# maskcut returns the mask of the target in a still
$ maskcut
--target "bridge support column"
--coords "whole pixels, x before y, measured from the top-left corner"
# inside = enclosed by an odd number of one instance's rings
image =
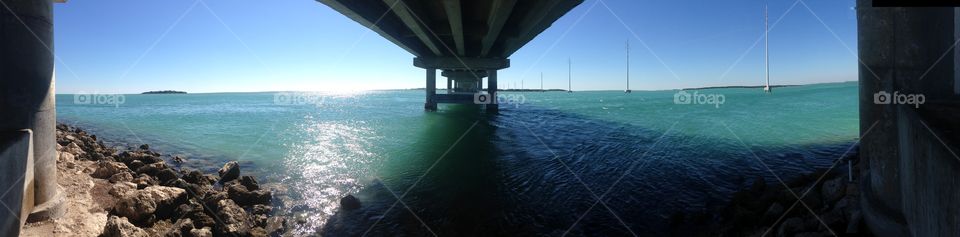
[[[432,68],[426,68],[426,89],[425,87],[426,94],[426,99],[425,103],[424,108],[429,111],[433,111],[437,110],[436,93],[436,69]]]
[[[7,9],[0,9],[0,67],[0,127],[0,131],[11,132],[27,129],[32,129],[34,164],[34,171],[17,170],[13,167],[0,167],[0,173],[17,175],[22,177],[24,181],[34,181],[26,196],[32,196],[32,200],[23,200],[23,205],[36,204],[28,208],[33,211],[27,219],[31,221],[45,220],[62,214],[62,199],[58,191],[56,161],[57,157],[55,131],[56,120],[55,107],[53,37],[53,1],[35,1],[18,0],[7,1]]]
[[[497,69],[488,70],[488,79],[487,92],[492,99],[493,103],[487,104],[486,107],[486,111],[489,113],[498,113],[498,104],[496,104],[497,82]]]

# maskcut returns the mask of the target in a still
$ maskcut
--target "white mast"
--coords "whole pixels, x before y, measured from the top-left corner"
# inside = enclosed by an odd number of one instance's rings
[[[625,43],[626,59],[626,86],[625,93],[631,93],[631,91],[629,85],[630,78],[629,75],[629,70],[630,66],[629,59],[629,41],[628,39]]]
[[[543,91],[543,72],[541,72],[540,77],[540,89],[542,93]]]
[[[766,4],[765,6],[764,16],[765,22],[765,77],[766,83],[764,89],[765,92],[770,93],[771,91],[769,77],[769,54],[768,35],[769,31],[768,18],[768,12]]]
[[[571,93],[572,91],[572,59],[570,58],[568,58],[568,93]]]

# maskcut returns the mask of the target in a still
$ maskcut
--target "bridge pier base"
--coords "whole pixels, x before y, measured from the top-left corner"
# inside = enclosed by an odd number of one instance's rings
[[[496,94],[497,92],[497,69],[488,70],[488,81],[487,92],[492,98],[494,103],[486,104],[486,113],[498,113],[499,109],[497,102],[496,104],[497,98]]]
[[[436,89],[436,69],[432,68],[426,68],[426,89],[425,87],[426,94],[426,98],[424,108],[428,111],[433,111],[437,110]]]

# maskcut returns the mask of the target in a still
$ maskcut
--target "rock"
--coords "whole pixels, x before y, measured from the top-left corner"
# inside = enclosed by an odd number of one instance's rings
[[[143,144],[138,147],[142,150],[149,150],[150,148],[148,144]]]
[[[113,216],[109,216],[108,220],[101,235],[103,237],[144,237],[148,236],[148,233],[141,229],[130,223],[127,218],[123,217]]]
[[[851,212],[848,223],[845,230],[845,233],[850,234],[855,234],[859,233],[861,223],[862,219],[862,215],[860,211],[856,209],[856,211]]]
[[[269,217],[266,222],[265,229],[268,235],[274,236],[282,233],[285,232],[286,227],[285,223],[286,223],[282,217],[275,216],[273,217]]]
[[[845,182],[842,176],[832,179],[828,180],[824,182],[821,188],[821,194],[824,201],[828,203],[832,203],[838,200],[843,197],[846,191]]]
[[[804,225],[804,221],[798,217],[794,217],[785,220],[781,223],[779,228],[777,232],[777,236],[792,236],[793,234],[803,230]]]
[[[842,210],[835,208],[825,213],[819,214],[819,218],[832,230],[838,230],[846,228],[847,224]]]
[[[229,198],[228,194],[225,192],[214,190],[208,192],[204,195],[203,202],[206,207],[212,208],[216,208],[219,201],[224,200]]]
[[[118,162],[104,161],[100,161],[96,170],[91,176],[95,178],[108,179],[115,174],[128,171],[129,170],[125,164]]]
[[[71,153],[74,155],[79,156],[85,154],[85,153],[82,148],[74,142],[70,142],[65,148],[66,152]]]
[[[766,224],[771,224],[775,221],[779,219],[784,213],[785,212],[785,208],[779,203],[778,202],[774,202],[765,212],[762,217],[762,222]]]
[[[182,237],[191,236],[191,232],[194,228],[194,225],[190,219],[186,218],[182,218],[176,221],[176,222],[164,235],[168,237]]]
[[[190,234],[195,237],[212,237],[213,235],[209,227],[204,227],[200,229],[194,229],[190,231]]]
[[[799,233],[793,236],[796,237],[820,237],[831,236],[828,234],[826,234],[818,232],[802,232],[804,233]]]
[[[203,174],[202,172],[195,170],[188,172],[181,178],[186,181],[193,184],[201,185],[205,186],[214,184],[217,180],[215,176]]]
[[[267,233],[264,228],[260,227],[255,227],[251,229],[249,233],[249,236],[267,236]]]
[[[75,162],[75,155],[71,153],[67,152],[59,152],[58,159],[58,161],[67,163],[71,163]]]
[[[249,190],[254,191],[254,190],[258,190],[260,189],[260,185],[259,184],[253,176],[241,176],[239,182]]]
[[[352,210],[361,207],[361,203],[360,202],[357,198],[352,195],[348,194],[348,195],[340,199],[340,203],[341,207],[342,208],[346,210]]]
[[[227,199],[221,200],[217,203],[217,214],[224,225],[220,228],[220,232],[225,235],[246,236],[249,234],[251,227],[251,221],[243,209],[236,204],[233,200]]]
[[[257,204],[251,208],[251,213],[259,215],[265,215],[269,214],[272,210],[272,207],[267,205]]]
[[[165,168],[158,171],[155,176],[156,176],[158,180],[162,183],[170,181],[178,178],[177,174],[174,170],[169,168]]]
[[[137,184],[130,182],[118,182],[114,184],[111,187],[110,191],[108,193],[116,197],[120,198],[125,196],[129,192],[137,189]]]
[[[141,223],[150,222],[153,217],[160,218],[166,217],[174,211],[177,206],[186,202],[187,198],[186,191],[179,188],[159,186],[151,186],[144,189],[130,192],[118,201],[114,207],[113,212],[120,216],[129,218],[131,221]]]
[[[168,168],[165,163],[161,163],[159,162],[157,163],[151,163],[137,169],[136,172],[140,174],[145,174],[153,176],[155,176],[163,170],[168,169]]]
[[[146,164],[139,160],[134,160],[127,163],[128,167],[131,170],[137,170],[142,167],[146,165]]]
[[[172,162],[173,161],[176,163],[180,164],[184,162],[185,160],[179,156],[175,156],[172,158]]]
[[[259,204],[269,204],[272,197],[270,192],[266,190],[258,190],[252,191],[248,190],[245,186],[236,181],[232,181],[225,184],[225,188],[227,191],[229,198],[233,200],[238,204],[244,206]]]
[[[220,183],[225,183],[235,179],[239,177],[240,173],[240,169],[239,165],[237,161],[231,161],[226,163],[225,163],[223,167],[218,171],[220,178]]]
[[[159,183],[155,179],[150,176],[146,174],[140,174],[138,177],[133,180],[133,183],[136,183],[138,189],[143,189],[147,187],[156,185]]]
[[[110,176],[109,180],[111,183],[124,182],[128,182],[133,181],[134,178],[132,174],[128,172],[120,172]]]
[[[195,226],[199,227],[206,226],[211,226],[211,227],[216,225],[215,219],[211,217],[204,212],[204,206],[201,204],[192,200],[190,200],[188,204],[182,204],[178,206],[175,212],[175,215],[185,217],[191,219]]]

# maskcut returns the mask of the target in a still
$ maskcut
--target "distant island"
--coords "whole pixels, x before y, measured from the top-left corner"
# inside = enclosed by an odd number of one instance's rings
[[[743,88],[764,88],[764,86],[763,85],[760,85],[756,86],[718,86],[706,87],[688,88],[684,88],[680,90],[694,90],[715,89],[722,89]],[[772,85],[769,87],[774,88],[786,87],[799,86],[797,85]]]
[[[183,91],[167,90],[164,90],[160,91],[149,91],[141,93],[142,94],[187,94],[187,92]]]

